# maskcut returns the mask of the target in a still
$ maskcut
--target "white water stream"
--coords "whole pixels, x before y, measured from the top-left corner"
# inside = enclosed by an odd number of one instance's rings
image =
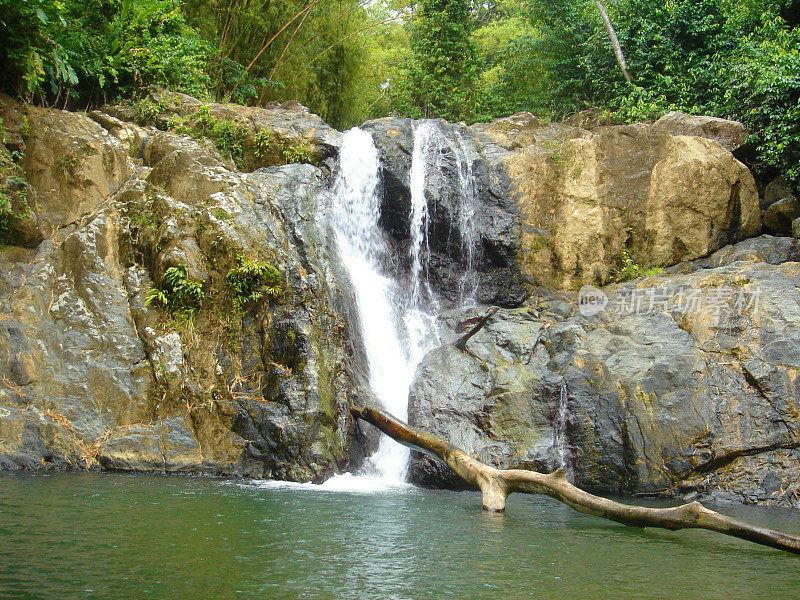
[[[412,193],[412,232],[410,293],[404,294],[396,282],[386,274],[385,263],[389,253],[384,236],[378,225],[380,204],[378,191],[380,163],[377,150],[369,133],[356,128],[346,133],[341,147],[339,172],[334,186],[333,223],[340,257],[347,270],[356,299],[361,332],[368,363],[370,386],[385,409],[402,420],[407,420],[408,394],[417,364],[438,342],[435,326],[433,295],[424,277],[425,273],[427,208],[424,196]],[[373,488],[376,480],[385,485],[403,485],[409,450],[383,435],[378,450],[368,461],[357,480],[365,487]],[[343,484],[341,476],[327,484],[334,487]],[[426,302],[419,292],[424,286],[428,293]],[[425,157],[417,157],[415,144],[415,163]]]
[[[556,454],[557,466],[563,470],[567,479],[571,482],[575,479],[573,474],[571,451],[568,445],[568,434],[567,429],[572,416],[569,406],[569,393],[566,381],[562,376],[559,394],[559,399],[556,414],[553,425],[554,431],[554,449]]]
[[[467,269],[462,284],[462,305],[474,304],[475,286],[470,279],[474,254],[475,232],[474,220],[475,196],[471,164],[466,157],[463,140],[449,141],[434,122],[425,121],[416,127],[410,179],[411,207],[409,222],[410,243],[408,281],[400,283],[386,273],[390,250],[379,224],[380,210],[379,181],[380,161],[371,134],[355,127],[345,134],[340,151],[340,165],[333,189],[332,224],[340,257],[346,269],[356,299],[360,330],[368,363],[370,387],[384,408],[402,420],[408,418],[408,395],[417,366],[425,354],[440,343],[436,326],[439,302],[427,279],[429,250],[429,216],[425,188],[430,169],[442,169],[443,151],[449,148],[455,157],[460,189],[460,198],[457,217]],[[409,449],[382,435],[379,447],[359,473],[335,476],[319,487],[337,491],[371,491],[404,485],[409,453]]]

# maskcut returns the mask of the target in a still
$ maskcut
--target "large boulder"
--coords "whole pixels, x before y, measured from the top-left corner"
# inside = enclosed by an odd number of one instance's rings
[[[795,197],[794,188],[782,177],[777,177],[766,186],[761,201],[761,208],[766,211],[770,206],[783,199]]]
[[[363,129],[371,134],[379,153],[381,165],[381,185],[382,199],[380,216],[382,227],[391,233],[392,237],[401,242],[409,238],[409,221],[411,209],[410,174],[414,144],[414,122],[410,119],[387,117],[370,121],[362,125]]]
[[[744,502],[771,502],[797,506],[800,476],[790,465],[800,446],[800,412],[797,377],[800,366],[800,315],[796,299],[800,276],[800,263],[790,262],[774,265],[745,257],[748,252],[730,252],[737,262],[680,274],[667,274],[607,288],[608,302],[605,311],[585,316],[577,311],[563,319],[559,298],[535,295],[529,307],[501,311],[469,342],[470,354],[445,346],[429,354],[420,366],[411,392],[410,423],[429,428],[494,466],[547,470],[565,465],[578,485],[604,493],[635,493],[733,498]],[[410,468],[414,480],[436,485],[453,484],[439,466],[416,454]],[[457,334],[445,332],[445,340]]]
[[[63,231],[56,239],[46,241],[33,251],[10,247],[3,250],[0,260],[0,305],[4,308],[0,326],[0,370],[4,383],[0,388],[0,404],[14,410],[8,418],[20,421],[20,427],[42,441],[38,446],[41,452],[30,455],[30,448],[7,446],[0,451],[5,461],[28,467],[51,463],[61,466],[89,466],[93,460],[93,445],[111,430],[149,419],[153,409],[153,374],[129,311],[127,295],[122,283],[124,269],[119,260],[120,215],[113,207],[92,216],[84,226]]]
[[[776,201],[765,210],[763,216],[763,223],[766,231],[773,234],[784,235],[791,234],[792,230],[792,222],[800,217],[800,200],[794,196],[789,196]]]
[[[223,151],[200,139],[129,122],[125,108],[83,115],[23,106],[4,101],[5,140],[14,148],[31,201],[36,234],[23,238],[18,227],[12,245],[0,249],[0,468],[83,468],[276,476],[300,481],[319,480],[348,465],[353,426],[348,407],[355,375],[346,359],[353,353],[342,306],[346,304],[327,227],[315,218],[329,206],[328,181],[319,167],[292,164],[254,173],[238,172]],[[261,110],[213,105],[208,109],[217,121],[237,120],[249,131],[279,131],[279,139],[305,144],[321,157],[333,153],[339,134],[298,105]],[[245,295],[231,286],[231,272],[241,277],[268,264],[280,272],[281,285],[270,297]],[[159,305],[157,290],[183,299],[164,282],[166,272],[185,272],[177,286],[199,286],[195,304],[185,311]],[[184,97],[176,104],[189,115],[200,104]]]
[[[518,261],[522,271],[532,282],[567,289],[587,283],[605,284],[615,279],[626,261],[632,261],[643,269],[666,266],[703,257],[725,245],[757,234],[760,228],[758,194],[751,173],[718,143],[704,138],[657,134],[645,125],[603,127],[574,138],[572,131],[511,153],[505,162],[520,206],[521,229]]]
[[[744,125],[740,122],[702,115],[690,115],[677,111],[671,111],[655,122],[652,129],[655,133],[677,136],[683,136],[700,137],[716,141],[728,151],[733,152],[744,145],[749,134]]]
[[[752,174],[729,152],[747,135],[740,123],[671,113],[653,125],[602,126],[597,118],[574,119],[564,123],[542,123],[529,113],[522,113],[469,127],[438,121],[424,123],[391,117],[368,122],[363,127],[372,133],[381,154],[384,190],[382,222],[403,250],[407,242],[411,195],[411,168],[416,141],[426,174],[424,193],[428,207],[432,281],[446,299],[457,302],[459,276],[465,269],[463,202],[470,193],[476,202],[469,222],[477,233],[473,246],[479,301],[508,306],[518,305],[526,290],[517,283],[521,278],[531,284],[568,289],[587,283],[606,284],[623,277],[625,265],[633,264],[641,271],[705,257],[726,245],[758,234],[761,227],[758,192]],[[463,172],[468,171],[472,186],[463,186]]]

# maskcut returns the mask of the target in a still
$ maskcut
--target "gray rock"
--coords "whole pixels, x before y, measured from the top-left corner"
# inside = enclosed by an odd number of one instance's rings
[[[31,192],[28,204],[38,227],[37,241],[50,236],[58,229],[78,221],[96,211],[105,200],[117,192],[132,173],[133,167],[127,158],[125,146],[90,118],[80,114],[25,106],[7,100],[0,103],[0,116],[4,121],[4,126],[18,133],[25,129],[25,151],[20,163]]]
[[[204,282],[209,279],[209,275],[207,271],[202,253],[195,239],[191,238],[180,238],[167,246],[158,256],[159,271],[162,273],[172,267],[185,267],[187,276],[191,280],[200,282]]]
[[[800,443],[800,417],[794,400],[799,397],[795,372],[800,362],[800,306],[797,302],[800,262],[769,263],[739,261],[726,266],[696,270],[688,274],[670,274],[605,289],[610,298],[609,307],[594,318],[574,314],[544,330],[539,345],[535,344],[545,322],[536,316],[540,309],[501,310],[468,345],[473,354],[461,354],[450,346],[430,353],[419,367],[410,399],[410,423],[427,427],[493,465],[551,470],[564,460],[579,486],[605,493],[635,493],[719,497],[711,492],[720,484],[737,501],[773,502],[797,506],[798,474],[788,465]],[[412,478],[430,485],[453,485],[453,480],[425,458],[415,457],[411,466]],[[570,417],[559,424],[559,402],[564,396]],[[566,435],[566,444],[557,446],[559,427]]]
[[[793,196],[778,200],[769,206],[763,214],[762,221],[765,229],[769,232],[775,234],[790,234],[792,229],[792,223],[795,219],[800,218],[800,200]]]
[[[362,125],[362,129],[371,133],[380,155],[381,165],[382,202],[381,209],[381,225],[396,239],[401,241],[409,238],[408,227],[410,211],[410,173],[414,143],[414,124],[413,120],[388,117],[367,122]]]
[[[185,375],[184,368],[184,360],[180,334],[173,332],[159,337],[154,337],[152,344],[153,349],[150,358],[154,368],[154,373],[157,381],[174,393],[182,386]]]
[[[797,262],[800,258],[800,254],[797,243],[786,237],[774,237],[767,235],[763,235],[724,248],[714,253],[707,262],[708,267],[714,267],[730,265],[742,261],[755,263],[764,262],[773,265],[778,265],[787,262]]]
[[[732,265],[739,262],[757,263],[764,262],[773,265],[778,265],[788,262],[796,262],[800,260],[800,245],[793,239],[786,237],[776,237],[764,234],[758,237],[749,239],[723,248],[706,258],[686,263],[682,263],[664,270],[667,274],[688,273],[698,270]]]

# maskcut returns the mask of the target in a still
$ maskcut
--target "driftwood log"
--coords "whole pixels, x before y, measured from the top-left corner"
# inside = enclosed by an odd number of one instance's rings
[[[721,514],[706,508],[697,501],[672,508],[656,508],[628,505],[591,494],[571,484],[561,469],[549,474],[517,469],[502,470],[491,467],[474,459],[461,449],[443,439],[402,422],[384,411],[368,406],[363,408],[351,406],[353,415],[376,427],[385,434],[403,445],[419,450],[443,462],[467,483],[482,492],[484,510],[500,512],[504,511],[507,497],[513,492],[547,495],[580,512],[612,520],[629,526],[642,527],[657,527],[672,530],[695,528],[702,528],[800,555],[800,537],[753,525]]]

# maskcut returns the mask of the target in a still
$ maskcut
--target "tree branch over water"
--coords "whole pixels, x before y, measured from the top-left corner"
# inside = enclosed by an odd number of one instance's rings
[[[504,512],[507,497],[513,492],[547,495],[580,512],[608,519],[633,527],[657,527],[672,530],[702,528],[800,555],[800,537],[749,524],[708,509],[697,501],[672,508],[656,508],[628,505],[591,494],[571,484],[561,469],[549,474],[517,469],[502,470],[491,467],[474,459],[461,449],[441,438],[402,422],[384,411],[368,406],[362,408],[351,406],[352,415],[371,424],[399,443],[421,451],[443,462],[464,481],[483,492],[483,510]]]

